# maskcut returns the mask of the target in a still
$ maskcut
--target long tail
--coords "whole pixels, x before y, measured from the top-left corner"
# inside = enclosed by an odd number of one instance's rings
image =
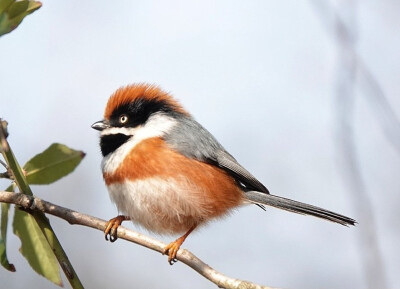
[[[249,191],[245,193],[249,201],[255,203],[259,205],[265,205],[274,207],[296,213],[306,215],[310,215],[346,226],[351,225],[355,225],[356,221],[353,219],[340,214],[314,206],[278,196],[263,193],[255,191]]]

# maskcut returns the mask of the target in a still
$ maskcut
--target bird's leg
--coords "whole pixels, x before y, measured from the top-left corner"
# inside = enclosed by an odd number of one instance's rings
[[[130,217],[122,215],[118,215],[117,217],[111,219],[106,223],[104,232],[105,234],[105,238],[108,242],[109,239],[111,243],[117,240],[118,239],[117,232],[118,227],[120,226],[123,221],[130,220]]]
[[[170,243],[164,248],[163,253],[163,254],[167,254],[168,252],[168,261],[170,265],[173,265],[176,261],[177,263],[176,255],[180,247],[185,240],[188,236],[196,227],[196,225],[194,225],[182,236],[174,241]]]

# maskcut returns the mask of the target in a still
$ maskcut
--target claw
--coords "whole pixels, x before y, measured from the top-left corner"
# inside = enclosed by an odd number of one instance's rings
[[[178,261],[176,257],[178,250],[179,252],[180,247],[183,243],[187,237],[196,227],[196,225],[189,229],[187,233],[186,233],[182,236],[173,242],[169,243],[164,249],[163,251],[163,255],[166,254],[168,254],[168,262],[171,266],[172,265]]]
[[[176,258],[176,255],[180,247],[183,242],[178,242],[179,239],[173,242],[172,242],[165,247],[163,251],[163,255],[166,254],[168,254],[168,262],[171,266],[172,265],[178,261]]]
[[[105,240],[112,242],[114,242],[118,239],[117,232],[118,227],[120,226],[123,221],[131,219],[127,216],[120,215],[116,217],[111,219],[106,223],[104,232],[105,234]]]

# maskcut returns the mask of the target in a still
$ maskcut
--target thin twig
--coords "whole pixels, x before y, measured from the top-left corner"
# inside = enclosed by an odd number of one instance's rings
[[[0,178],[3,178],[10,179],[12,175],[10,172],[10,171],[6,163],[0,159],[0,164],[5,167],[6,171],[7,172],[1,173],[0,174]]]
[[[354,136],[354,115],[355,95],[354,90],[357,77],[361,80],[361,85],[370,101],[374,101],[373,105],[375,114],[379,116],[379,120],[388,138],[396,148],[400,151],[400,137],[399,132],[400,124],[378,82],[373,76],[357,53],[356,46],[357,34],[355,1],[342,1],[338,8],[334,8],[329,2],[313,0],[312,2],[318,10],[320,16],[329,31],[335,38],[339,52],[335,95],[338,124],[338,139],[342,152],[345,168],[342,172],[351,190],[351,200],[360,220],[365,224],[359,228],[360,255],[368,288],[387,288],[387,283],[384,263],[380,250],[372,203],[368,195],[368,190],[362,176],[357,152],[357,148]]]
[[[80,225],[93,228],[104,232],[106,221],[92,216],[88,215],[63,207],[56,205],[33,196],[29,196],[25,194],[0,191],[0,202],[11,203],[20,206],[28,211],[39,211],[43,213],[47,213],[65,220],[73,225]],[[209,280],[214,283],[219,287],[229,289],[272,289],[272,287],[258,285],[251,282],[228,277],[212,268],[186,249],[180,249],[177,254],[177,259],[190,267]],[[166,244],[152,238],[120,226],[117,231],[118,237],[145,247],[158,252],[162,253]]]
[[[388,140],[397,151],[400,152],[400,121],[383,90],[382,86],[369,68],[366,62],[357,52],[355,45],[352,44],[346,47],[347,53],[352,54],[355,63],[357,63],[355,70],[357,74],[354,80],[360,87],[364,93],[372,112],[377,118],[377,120],[384,134]],[[312,0],[311,2],[317,10],[318,14],[323,22],[322,23],[330,34],[334,37],[339,46],[343,44],[343,36],[349,38],[353,37],[354,31],[349,31],[349,26],[343,17],[332,4],[330,6],[329,1]],[[350,13],[350,10],[345,8],[346,13]],[[347,0],[344,4],[350,3]]]
[[[7,169],[8,168],[6,163],[0,159],[0,164],[3,166]]]

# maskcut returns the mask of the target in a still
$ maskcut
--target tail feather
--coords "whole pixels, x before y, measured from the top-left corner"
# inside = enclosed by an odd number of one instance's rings
[[[265,205],[274,207],[296,213],[305,215],[309,215],[313,216],[340,224],[346,226],[351,225],[355,225],[356,221],[353,219],[340,214],[311,205],[285,198],[273,195],[255,191],[249,191],[245,193],[248,200],[258,205]]]

